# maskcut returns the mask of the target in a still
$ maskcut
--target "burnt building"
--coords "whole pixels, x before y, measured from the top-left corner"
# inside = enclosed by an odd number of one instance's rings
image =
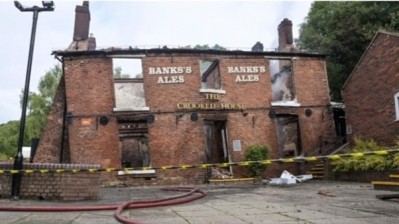
[[[292,45],[292,27],[283,27],[286,21],[279,28],[279,35],[287,41],[280,41],[279,47],[282,51],[265,52],[258,47],[256,51],[203,50],[162,48],[150,49],[128,48],[93,49],[93,39],[85,34],[83,39],[75,40],[67,50],[53,52],[63,63],[63,74],[51,112],[35,158],[36,162],[87,163],[101,164],[104,168],[139,167],[160,167],[172,165],[236,162],[243,161],[247,148],[252,145],[268,145],[271,149],[270,158],[287,158],[301,156],[319,155],[327,138],[335,137],[333,117],[330,102],[325,60],[325,56],[298,52]],[[194,169],[164,171],[158,170],[151,175],[159,180],[176,180],[181,182],[189,178],[193,182],[202,182],[214,177],[212,170]],[[118,58],[136,63],[141,72],[122,78],[114,78],[114,63]],[[285,169],[297,174],[300,170],[300,164],[284,165],[272,164],[269,169],[270,175],[276,175]],[[248,176],[245,167],[226,167],[224,172],[237,177]]]
[[[397,57],[399,50],[399,34],[380,31],[376,34],[351,74],[342,88],[342,93],[345,105],[345,109],[347,121],[347,135],[349,140],[353,140],[356,136],[365,139],[373,139],[381,145],[388,146],[393,146],[398,139],[399,127],[399,64]]]

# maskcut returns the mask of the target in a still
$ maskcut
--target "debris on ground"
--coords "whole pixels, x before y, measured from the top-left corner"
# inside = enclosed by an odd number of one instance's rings
[[[313,178],[312,174],[303,175],[295,176],[288,172],[289,171],[284,170],[281,175],[280,178],[272,178],[264,180],[263,179],[263,184],[278,185],[288,185],[295,184],[298,182],[303,182],[308,180],[313,179]]]
[[[322,190],[321,189],[318,193],[318,194],[329,197],[337,197],[335,195],[328,191]]]

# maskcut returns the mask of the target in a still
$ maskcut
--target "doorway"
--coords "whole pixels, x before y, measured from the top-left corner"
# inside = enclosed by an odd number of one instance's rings
[[[219,163],[226,163],[230,162],[230,156],[227,143],[227,128],[225,120],[218,121],[214,120],[206,120],[204,123],[204,130],[206,145],[206,163],[210,164]],[[232,173],[231,167],[208,167],[206,171],[206,181],[213,178],[217,178],[218,179],[231,177]]]
[[[121,165],[123,168],[136,167],[147,167],[151,165],[149,144],[147,123],[144,119],[139,121],[120,121],[119,126],[119,144],[121,161]]]
[[[297,115],[282,114],[280,115],[276,115],[276,126],[278,139],[278,143],[280,155],[280,158],[288,157],[292,157],[301,156],[302,152],[300,133],[299,120]]]

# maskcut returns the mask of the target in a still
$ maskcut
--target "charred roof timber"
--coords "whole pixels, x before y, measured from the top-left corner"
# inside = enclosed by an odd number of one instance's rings
[[[251,55],[253,56],[276,57],[292,57],[296,56],[305,57],[315,57],[324,58],[327,56],[323,54],[308,53],[304,52],[285,52],[267,51],[257,52],[251,51],[231,50],[218,50],[208,49],[204,50],[196,49],[190,49],[172,48],[168,49],[160,48],[147,49],[129,48],[109,48],[105,49],[84,51],[66,50],[53,51],[52,54],[57,56],[66,57],[97,55],[104,55],[110,57],[116,56],[120,57],[123,55],[129,56],[130,55],[146,55],[150,54],[185,55],[209,54],[218,55],[236,55],[238,56],[243,55],[247,56]]]

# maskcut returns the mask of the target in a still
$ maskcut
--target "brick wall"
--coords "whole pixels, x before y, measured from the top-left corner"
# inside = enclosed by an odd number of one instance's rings
[[[78,173],[66,172],[59,173],[53,172],[42,173],[34,172],[35,173],[22,174],[20,190],[20,198],[25,199],[56,200],[70,201],[85,200],[94,200],[99,199],[101,183],[100,173],[76,172]],[[24,169],[41,170],[47,169],[50,170],[63,169],[67,170],[76,169],[99,169],[100,165],[68,164],[33,163],[31,164],[24,164]],[[11,194],[12,180],[12,175],[8,173],[0,174],[0,198],[9,198]],[[13,164],[0,163],[0,170],[12,170]]]
[[[52,106],[43,131],[34,159],[34,163],[35,162],[39,161],[43,163],[56,163],[60,162],[60,157],[62,141],[63,136],[66,132],[63,132],[63,127],[65,107],[65,84],[64,75],[63,75],[57,88],[56,94],[53,100],[53,104]],[[65,154],[64,158],[68,161],[68,155],[69,149],[66,144],[63,145]]]
[[[143,75],[146,104],[151,110],[147,112],[128,111],[112,112],[115,105],[112,65],[112,58],[99,54],[76,55],[64,57],[65,90],[68,116],[66,130],[68,134],[66,144],[70,149],[71,163],[94,163],[101,164],[103,168],[110,167],[121,168],[121,153],[119,147],[118,118],[134,120],[152,113],[155,118],[153,123],[148,123],[148,135],[151,158],[151,165],[157,167],[171,165],[206,163],[204,127],[204,120],[225,120],[228,133],[227,145],[232,162],[243,161],[247,146],[265,143],[271,147],[271,158],[278,158],[280,154],[278,148],[276,128],[276,121],[268,115],[272,110],[278,114],[293,114],[298,116],[302,148],[305,155],[313,155],[320,145],[320,136],[334,136],[334,129],[332,115],[329,105],[328,85],[324,58],[316,57],[293,57],[294,82],[296,95],[300,106],[291,107],[271,106],[272,95],[269,68],[269,59],[262,55],[183,54],[175,53],[147,53],[146,57],[142,58]],[[218,94],[219,99],[207,99],[205,93],[201,93],[200,68],[200,60],[218,60],[221,77],[221,85],[226,94]],[[156,182],[200,182],[204,180],[204,171],[176,170],[156,173]],[[156,74],[149,74],[149,69],[155,67],[191,67],[191,73],[177,75],[184,76],[184,83],[163,84],[157,82],[161,78],[174,75]],[[236,82],[238,74],[229,73],[227,68],[238,66],[265,66],[265,71],[257,73],[259,80],[255,82]],[[178,103],[197,103],[233,104],[236,108],[211,110],[191,109],[178,109]],[[300,167],[296,165],[270,168],[270,176],[279,175],[283,169],[289,168],[291,173],[297,173]],[[128,183],[150,183],[144,179],[122,177]],[[234,167],[234,175],[247,176],[245,168]],[[241,140],[242,151],[233,151],[233,140]],[[98,122],[101,116],[105,116],[110,120],[105,126]],[[121,177],[114,176],[103,180],[107,182],[120,181]],[[194,112],[198,114],[198,120],[192,121],[190,116]],[[305,109],[311,109],[311,116],[305,116]],[[53,135],[47,131],[44,136]],[[56,108],[61,111],[61,104]],[[54,143],[54,149],[58,148]]]
[[[116,119],[112,115],[112,110],[115,105],[112,63],[112,59],[105,57],[78,57],[71,59],[66,59],[64,66],[66,89],[67,104],[68,112],[70,115],[70,122],[67,127],[69,135],[69,143],[71,159],[71,163],[99,163],[105,167],[120,167],[120,155],[118,143],[118,131]],[[106,116],[109,120],[108,124],[102,125],[98,122],[101,116]]]
[[[375,139],[379,144],[388,146],[393,145],[398,138],[399,128],[399,122],[396,121],[394,95],[399,92],[399,62],[396,57],[399,53],[399,37],[395,35],[380,32],[375,38],[348,80],[343,90],[343,96],[345,105],[346,119],[346,123],[352,127],[352,133],[348,135],[348,139],[352,139],[357,136],[367,139]]]

